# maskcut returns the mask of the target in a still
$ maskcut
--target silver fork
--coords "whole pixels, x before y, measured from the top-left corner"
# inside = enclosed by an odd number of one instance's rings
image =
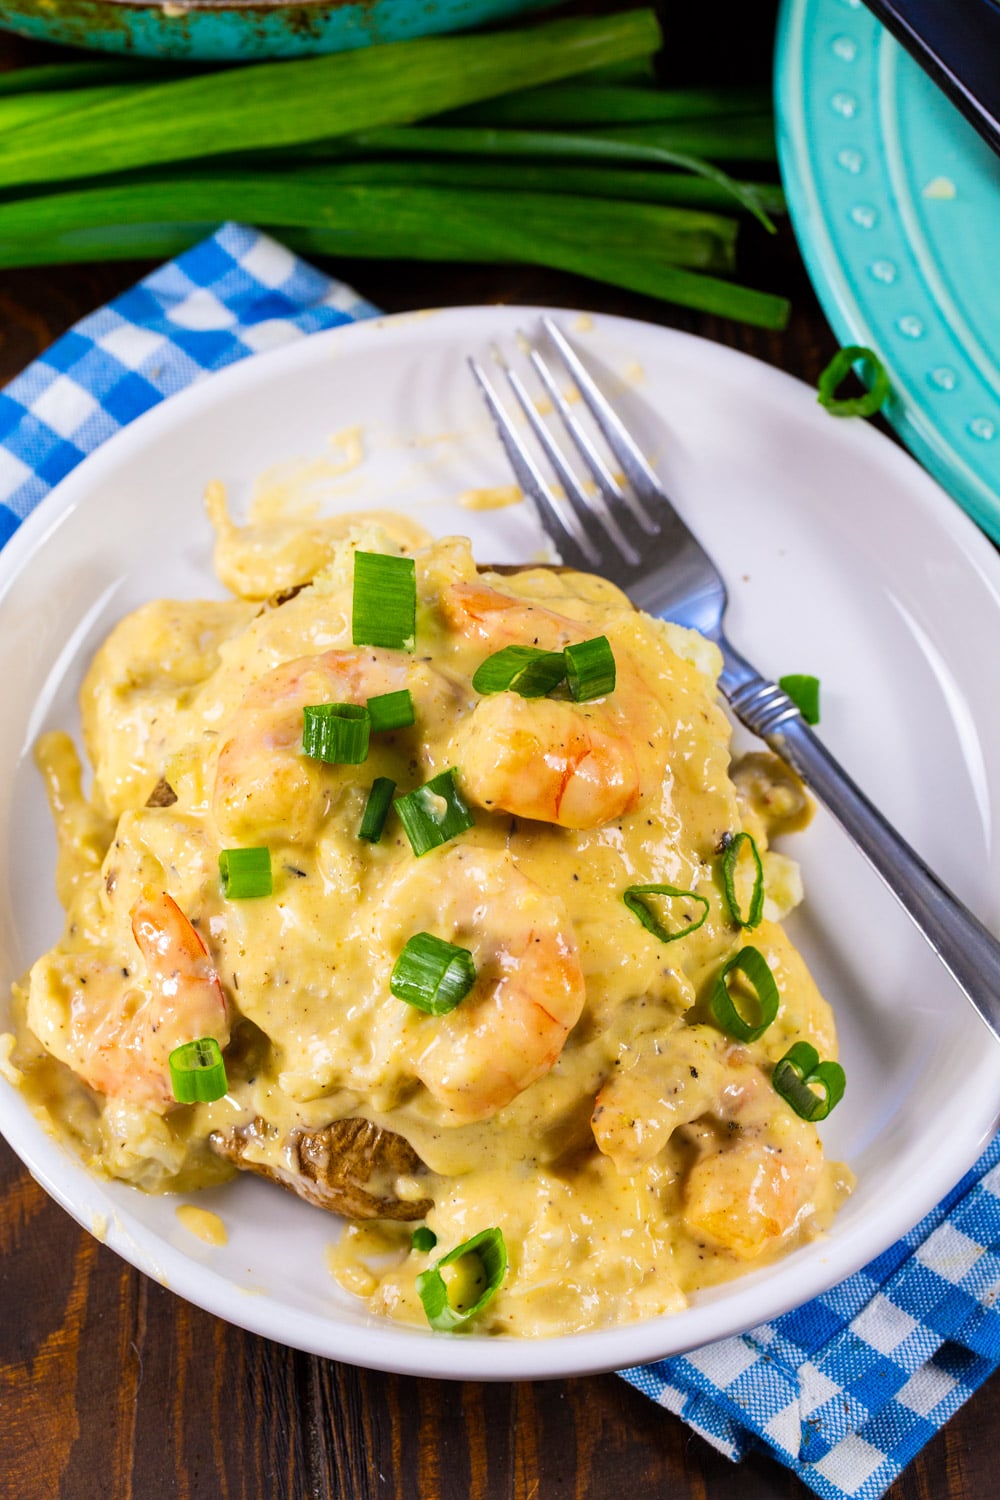
[[[479,361],[469,360],[519,485],[536,503],[541,524],[566,565],[604,575],[624,590],[639,608],[697,630],[717,643],[724,661],[719,685],[735,716],[789,764],[831,812],[917,926],[995,1036],[1000,1040],[1000,944],[946,887],[868,799],[809,728],[792,700],[774,683],[764,678],[729,642],[722,628],[728,593],[716,565],[677,513],[635,442],[553,319],[543,316],[542,323],[632,490],[631,495],[617,482],[566,399],[548,363],[529,340],[523,344],[574,447],[593,478],[593,486],[582,485],[516,372],[497,352],[497,362],[558,478],[562,495],[547,481]]]

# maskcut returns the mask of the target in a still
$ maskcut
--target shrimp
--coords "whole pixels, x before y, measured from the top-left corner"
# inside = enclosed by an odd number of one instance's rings
[[[236,838],[282,839],[302,843],[315,834],[329,806],[330,768],[301,754],[304,705],[327,702],[364,703],[368,698],[407,688],[423,692],[427,712],[440,713],[442,708],[426,702],[428,690],[440,697],[448,691],[443,678],[422,663],[413,662],[392,651],[369,648],[333,651],[288,661],[265,674],[250,688],[229,724],[217,764],[213,802],[215,820],[222,834]]]
[[[718,1245],[741,1260],[751,1261],[793,1234],[813,1209],[823,1170],[822,1150],[815,1128],[796,1116],[772,1089],[770,1081],[746,1051],[709,1027],[681,1025],[673,1033],[640,1039],[638,1062],[615,1075],[599,1094],[592,1122],[596,1144],[624,1173],[634,1172],[651,1160],[681,1127],[700,1153],[682,1181],[683,1219],[689,1231]]]
[[[582,1011],[586,991],[574,934],[560,897],[548,894],[521,873],[509,852],[457,845],[408,868],[388,888],[383,904],[398,947],[411,935],[423,929],[473,951],[477,974],[473,988],[453,1011],[439,1017],[413,1015],[415,1075],[449,1112],[450,1122],[461,1124],[490,1118],[553,1067]]]
[[[149,887],[131,909],[131,931],[146,968],[147,985],[126,984],[131,972],[95,956],[63,954],[37,964],[31,974],[27,1022],[43,1044],[98,1093],[162,1113],[174,1105],[168,1059],[175,1047],[194,1039],[213,1036],[223,1048],[229,1041],[229,1016],[225,993],[203,942],[188,919],[169,895]]]
[[[675,1130],[709,1112],[725,1087],[727,1068],[725,1040],[713,1027],[681,1024],[669,1031],[648,1033],[622,1051],[612,1076],[598,1094],[591,1122],[596,1144],[624,1175],[632,1174],[657,1157]]]
[[[575,621],[528,600],[505,594],[483,583],[454,583],[441,593],[441,609],[450,628],[458,634],[486,642],[494,651],[510,644],[534,645],[547,650],[558,650],[585,638],[586,631]]]
[[[554,699],[524,699],[513,693],[500,693],[481,699],[454,736],[452,753],[470,798],[481,806],[577,830],[593,830],[636,808],[644,788],[661,781],[665,755],[648,754],[650,740],[648,694],[643,693],[627,653],[618,653],[618,684],[612,697],[583,704]],[[496,650],[513,643],[528,644],[555,651],[584,638],[586,632],[578,623],[531,602],[510,597],[483,585],[456,584],[443,596],[442,607],[449,624],[460,633],[484,640]]]
[[[624,815],[639,803],[640,771],[632,743],[612,722],[605,707],[547,699],[524,699],[513,693],[498,693],[480,701],[454,740],[453,758],[461,769],[462,784],[472,801],[488,809],[578,830],[594,829]]]

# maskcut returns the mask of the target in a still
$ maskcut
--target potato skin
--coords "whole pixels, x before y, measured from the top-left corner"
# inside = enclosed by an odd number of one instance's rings
[[[363,1118],[340,1119],[317,1129],[295,1131],[284,1144],[282,1154],[289,1164],[285,1169],[246,1157],[248,1147],[273,1141],[274,1131],[261,1116],[249,1124],[226,1132],[213,1132],[208,1141],[213,1151],[239,1169],[255,1172],[293,1192],[314,1206],[354,1219],[422,1220],[433,1206],[432,1198],[405,1201],[394,1194],[391,1183],[401,1175],[412,1176],[424,1172],[424,1164],[403,1136],[384,1129]]]

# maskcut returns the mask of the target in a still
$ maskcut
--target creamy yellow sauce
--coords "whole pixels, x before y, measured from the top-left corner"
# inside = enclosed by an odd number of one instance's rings
[[[179,1223],[191,1234],[205,1243],[214,1247],[224,1247],[228,1241],[228,1235],[225,1225],[220,1217],[214,1213],[191,1204],[181,1204],[176,1208],[175,1213]]]
[[[524,498],[523,491],[516,485],[497,486],[474,488],[461,492],[458,502],[462,507],[471,511],[483,511],[504,508],[522,502]]]
[[[502,1288],[476,1320],[477,1331],[537,1336],[615,1324],[681,1308],[692,1292],[763,1263],[824,1230],[851,1183],[848,1169],[824,1162],[815,1128],[798,1119],[769,1084],[772,1065],[798,1039],[835,1058],[833,1017],[779,923],[802,894],[795,862],[767,848],[769,832],[802,822],[802,798],[763,759],[730,778],[729,725],[716,699],[717,650],[697,635],[642,615],[606,580],[536,568],[509,577],[479,572],[465,540],[430,541],[410,522],[385,516],[233,525],[220,486],[208,492],[219,574],[238,597],[226,602],[154,601],[122,620],[96,655],[80,694],[84,739],[94,778],[88,799],[70,739],[50,733],[36,749],[60,838],[56,886],[68,913],[64,936],[16,992],[17,1045],[3,1067],[95,1170],[154,1191],[189,1192],[233,1175],[214,1143],[239,1135],[243,1165],[302,1188],[302,1143],[338,1120],[369,1121],[409,1143],[418,1160],[377,1172],[368,1186],[401,1220],[424,1211],[438,1250],[410,1250],[411,1222],[353,1224],[327,1258],[332,1273],[380,1314],[423,1324],[415,1278],[437,1258],[489,1225],[502,1229],[511,1264]],[[615,693],[591,703],[476,693],[471,679],[484,658],[510,642],[554,648],[600,634],[609,638],[618,670]],[[411,654],[351,646],[353,556],[356,548],[415,556],[418,601],[416,647]],[[475,826],[417,859],[395,814],[374,845],[356,833],[374,777],[391,777],[401,795],[454,766]],[[416,725],[374,736],[362,765],[327,765],[300,754],[302,702],[363,700],[407,686],[413,696]],[[392,995],[391,970],[408,938],[425,930],[471,951],[476,985],[449,1015],[426,1015]],[[714,1025],[707,1001],[721,966],[749,941],[764,955],[780,990],[779,1015],[758,1042],[739,1046]],[[177,1106],[161,1090],[167,1050],[191,1033],[217,1035],[225,1052],[228,1092],[214,1103]],[[720,851],[744,827],[762,850],[767,897],[763,923],[741,933],[723,900]],[[697,893],[709,906],[703,925],[668,944],[646,929],[622,900],[628,887],[655,883]],[[220,849],[268,847],[274,888],[269,897],[227,901],[219,880]],[[189,956],[176,970],[139,946],[144,912],[162,912],[168,897]],[[185,1204],[177,1217],[203,1238],[209,1218]],[[668,901],[660,920],[680,925],[685,911]],[[748,863],[736,872],[745,899]]]

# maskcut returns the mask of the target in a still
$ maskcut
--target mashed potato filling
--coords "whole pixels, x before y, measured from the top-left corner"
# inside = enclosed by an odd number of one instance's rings
[[[477,1331],[537,1336],[600,1327],[682,1308],[690,1293],[764,1262],[824,1230],[850,1184],[847,1169],[825,1162],[816,1132],[771,1087],[771,1069],[793,1041],[809,1041],[826,1060],[837,1056],[832,1015],[779,922],[802,893],[796,865],[767,842],[803,817],[799,788],[764,755],[730,774],[730,729],[716,697],[717,650],[694,634],[638,613],[612,584],[594,577],[542,568],[480,573],[464,539],[430,541],[407,526],[268,523],[266,537],[232,525],[214,488],[218,573],[245,596],[219,601],[153,601],[120,622],[94,658],[81,692],[84,743],[94,776],[85,797],[75,748],[64,734],[47,734],[36,749],[60,836],[57,887],[67,913],[64,935],[17,989],[17,1043],[7,1065],[45,1120],[72,1140],[92,1169],[154,1191],[188,1192],[251,1169],[352,1220],[329,1264],[377,1313],[424,1324],[415,1278],[440,1255],[491,1225],[502,1229],[511,1264],[502,1287],[476,1320]],[[511,643],[553,650],[603,634],[612,645],[616,691],[592,702],[476,693],[471,680],[485,657]],[[352,646],[352,561],[357,548],[415,557],[418,607],[415,651]],[[374,778],[391,778],[398,797],[452,768],[475,824],[418,859],[393,811],[377,844],[357,837]],[[301,754],[302,705],[365,700],[406,688],[414,703],[414,725],[373,735],[363,764],[326,764]],[[476,984],[448,1015],[427,1015],[391,993],[391,971],[408,939],[423,930],[471,951]],[[708,997],[722,965],[749,942],[765,957],[781,994],[777,1019],[756,1042],[738,1043],[714,1023]],[[224,1052],[229,1090],[212,1104],[176,1105],[165,1059],[178,1040],[213,1035]],[[719,874],[723,852],[743,828],[753,833],[766,870],[765,919],[749,933],[734,923]],[[654,883],[697,894],[707,919],[666,944],[623,901],[626,889]],[[274,888],[268,897],[228,900],[218,877],[221,849],[268,847]],[[436,1252],[410,1248],[413,1220],[437,1234]]]

